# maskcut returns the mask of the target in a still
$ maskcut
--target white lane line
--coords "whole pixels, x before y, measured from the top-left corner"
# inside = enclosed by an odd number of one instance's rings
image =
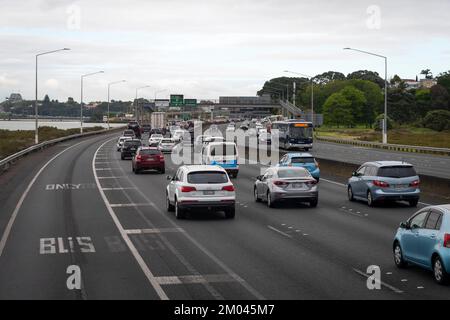
[[[342,183],[341,183],[326,179],[322,178],[321,177],[320,181],[323,181],[333,184],[343,187],[345,187],[346,189],[347,185]],[[426,206],[432,206],[432,204],[427,203],[423,202],[419,202],[419,204]]]
[[[216,283],[235,282],[237,280],[227,274],[212,274],[208,275],[196,275],[174,276],[161,276],[156,278],[156,279],[160,285],[169,285],[192,284]]]
[[[100,180],[105,179],[114,179],[125,178],[125,176],[100,176],[102,177],[96,177]]]
[[[0,241],[0,257],[1,257],[13,225],[20,209],[22,205],[30,190],[40,175],[45,169],[48,165],[61,155],[67,151],[77,146],[86,141],[82,141],[65,149],[56,155],[47,162],[36,174],[28,185],[26,189],[19,200],[9,220],[4,232]]]
[[[113,208],[132,207],[136,207],[147,206],[151,206],[150,204],[146,203],[128,203],[124,204],[111,204],[109,205]]]
[[[106,161],[108,162],[96,162],[96,164],[110,164],[114,162]]]
[[[267,227],[272,230],[286,237],[291,238],[293,238],[290,235],[271,226],[269,224]]]
[[[118,187],[114,188],[102,188],[103,191],[116,191],[129,190],[133,190],[136,188],[132,187]]]
[[[153,287],[160,299],[165,300],[169,300],[167,295],[162,288],[138,251],[120,223],[104,192],[101,188],[100,182],[95,169],[95,160],[97,156],[98,151],[105,145],[109,142],[116,139],[111,139],[104,142],[96,151],[92,161],[92,169],[96,183],[98,187],[101,196],[110,215],[121,235],[124,241],[144,273],[152,287]]]
[[[380,284],[385,287],[391,290],[396,293],[401,294],[403,293],[403,291],[386,283],[382,281],[380,281]],[[369,275],[357,269],[353,268],[353,271],[360,275],[364,277],[369,278]]]
[[[154,228],[152,229],[129,229],[125,230],[126,233],[130,235],[145,234],[152,234],[165,233],[169,233],[186,232],[181,228]]]

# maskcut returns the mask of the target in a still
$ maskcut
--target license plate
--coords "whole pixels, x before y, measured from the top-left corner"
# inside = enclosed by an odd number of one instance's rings
[[[206,195],[213,195],[216,193],[213,191],[203,191],[203,194]]]
[[[305,189],[305,185],[302,183],[293,183],[291,186],[292,189]]]
[[[409,187],[409,186],[405,184],[400,184],[402,185],[397,185],[396,184],[395,189],[405,189]]]

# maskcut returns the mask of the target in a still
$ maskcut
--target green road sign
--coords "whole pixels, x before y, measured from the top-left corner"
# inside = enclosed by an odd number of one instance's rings
[[[184,95],[170,95],[170,107],[180,107],[184,105]]]
[[[196,107],[197,105],[197,99],[185,99],[184,101],[184,105],[187,106],[192,107]]]

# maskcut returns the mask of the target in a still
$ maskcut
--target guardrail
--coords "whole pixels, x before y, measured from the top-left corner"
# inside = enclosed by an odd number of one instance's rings
[[[392,144],[384,144],[376,142],[372,142],[356,140],[344,139],[330,137],[326,137],[315,135],[315,139],[319,141],[329,142],[341,144],[345,144],[358,146],[362,147],[382,149],[387,150],[404,152],[417,153],[430,154],[450,156],[450,149],[446,148],[440,148],[417,146],[404,145]]]
[[[119,128],[101,130],[79,134],[72,135],[59,138],[43,142],[20,151],[5,158],[0,161],[0,173],[5,171],[15,162],[21,158],[33,152],[41,150],[53,145],[61,142],[83,137],[86,137],[99,134],[120,131],[124,129],[124,127],[117,127]]]

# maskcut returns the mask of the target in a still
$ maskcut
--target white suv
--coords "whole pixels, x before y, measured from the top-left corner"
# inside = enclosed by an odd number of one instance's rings
[[[222,168],[218,166],[200,165],[193,165],[189,166],[181,166],[173,177],[167,176],[170,181],[166,191],[166,206],[168,211],[175,211],[175,215],[177,219],[181,219],[185,217],[186,211],[194,209],[207,209],[217,211],[224,211],[226,218],[233,219],[235,216],[235,190],[226,171]]]

